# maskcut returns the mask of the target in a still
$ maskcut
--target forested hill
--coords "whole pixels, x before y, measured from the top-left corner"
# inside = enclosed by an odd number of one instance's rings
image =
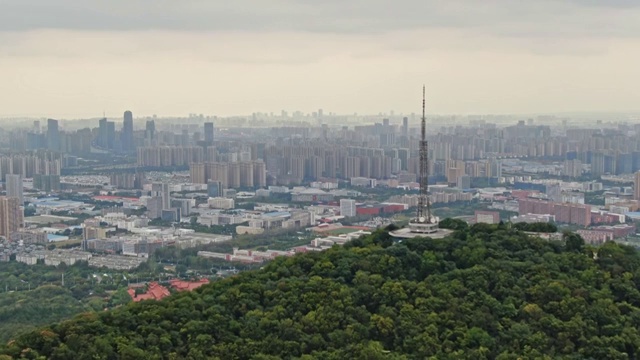
[[[149,301],[130,305],[108,312],[87,315],[21,336],[0,350],[7,358],[98,359],[487,359],[637,359],[640,349],[640,258],[634,249],[609,243],[599,248],[596,259],[578,236],[568,235],[564,242],[551,242],[529,237],[518,230],[480,224],[469,228],[462,227],[449,238],[438,240],[415,239],[394,245],[387,233],[380,231],[370,236],[324,252],[277,259],[263,269],[211,284],[191,293],[182,293],[159,302]]]

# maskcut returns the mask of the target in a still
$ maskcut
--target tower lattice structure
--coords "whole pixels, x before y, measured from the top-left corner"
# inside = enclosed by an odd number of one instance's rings
[[[419,184],[420,188],[418,202],[416,221],[422,223],[432,223],[434,219],[431,213],[431,206],[428,194],[428,177],[429,173],[428,164],[428,143],[426,140],[426,115],[425,111],[426,103],[426,99],[425,86],[423,86],[422,112],[421,125],[421,139],[419,145]]]

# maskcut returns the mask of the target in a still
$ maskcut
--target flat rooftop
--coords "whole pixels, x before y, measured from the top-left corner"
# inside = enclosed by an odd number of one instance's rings
[[[25,223],[38,224],[46,224],[77,220],[77,219],[73,217],[69,217],[49,215],[41,215],[39,216],[32,216],[24,218]]]
[[[403,239],[407,239],[419,237],[426,238],[438,239],[443,238],[454,232],[448,229],[438,229],[438,231],[434,233],[417,233],[411,232],[411,229],[407,227],[407,228],[398,229],[398,230],[390,232],[389,234],[394,237]]]

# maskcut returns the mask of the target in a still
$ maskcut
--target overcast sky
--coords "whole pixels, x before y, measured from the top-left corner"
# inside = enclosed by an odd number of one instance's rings
[[[446,0],[230,0],[0,0],[0,115],[70,118],[99,116],[120,117],[125,110],[133,110],[134,116],[200,113],[223,116],[261,111],[300,110],[308,113],[322,107],[325,112],[373,114],[381,112],[420,112],[421,85],[426,83],[429,113],[541,113],[575,111],[640,111],[640,1],[634,0]]]

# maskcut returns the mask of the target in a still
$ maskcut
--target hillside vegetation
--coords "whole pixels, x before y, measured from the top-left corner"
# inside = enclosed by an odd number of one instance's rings
[[[89,309],[72,296],[72,292],[57,286],[45,285],[31,291],[5,292],[0,294],[0,341],[6,342],[12,335],[34,329],[39,326],[49,325],[48,324],[66,319]]]
[[[462,226],[451,236],[442,240],[415,239],[394,244],[388,233],[382,231],[328,251],[276,259],[261,270],[243,273],[236,277],[213,283],[191,293],[181,293],[162,301],[145,301],[105,312],[88,314],[19,337],[0,350],[7,358],[96,359],[374,359],[636,359],[640,350],[640,258],[634,249],[609,242],[599,248],[596,257],[577,235],[567,233],[563,242],[549,242],[528,236],[514,228],[478,224],[469,228]]]

